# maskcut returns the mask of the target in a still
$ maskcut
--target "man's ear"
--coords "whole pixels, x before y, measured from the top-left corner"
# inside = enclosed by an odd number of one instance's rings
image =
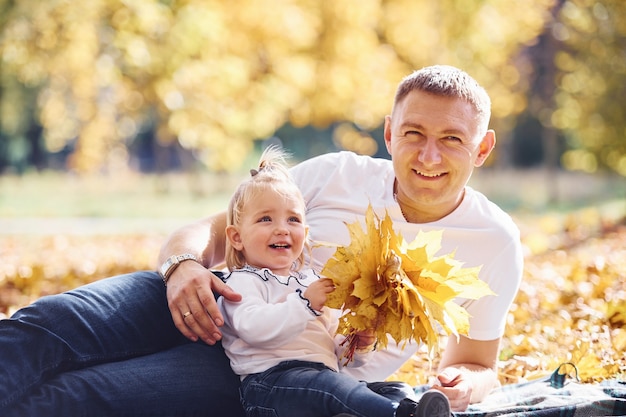
[[[237,227],[233,225],[228,225],[225,230],[227,239],[233,248],[239,251],[243,250],[243,245],[239,231]]]
[[[479,167],[482,166],[494,148],[496,143],[495,131],[490,129],[486,133],[479,145],[479,151],[476,157],[474,164],[475,167]]]
[[[384,139],[387,150],[390,156],[392,154],[391,149],[391,136],[392,138],[391,129],[391,117],[392,116],[389,115],[385,116],[384,127]]]

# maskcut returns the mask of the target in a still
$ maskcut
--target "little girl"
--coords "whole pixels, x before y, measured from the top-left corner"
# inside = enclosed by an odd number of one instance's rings
[[[234,370],[242,379],[242,403],[248,416],[309,417],[331,417],[341,414],[361,417],[450,416],[448,399],[438,391],[428,391],[417,404],[414,400],[414,392],[408,384],[393,382],[365,383],[350,376],[340,364],[342,336],[336,336],[339,312],[323,306],[327,296],[334,288],[331,280],[319,277],[312,269],[302,269],[308,229],[305,223],[305,204],[284,163],[284,153],[275,148],[268,148],[261,157],[258,170],[251,170],[251,177],[238,187],[229,204],[226,232],[226,262],[230,271],[226,283],[243,296],[241,302],[232,302],[221,297],[219,301],[225,320],[222,343]],[[361,366],[373,352],[374,341],[371,333],[358,334],[356,354],[349,367]]]

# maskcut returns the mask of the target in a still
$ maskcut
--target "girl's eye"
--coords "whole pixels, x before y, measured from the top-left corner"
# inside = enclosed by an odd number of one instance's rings
[[[265,216],[261,217],[258,221],[259,222],[269,222],[271,221],[271,217],[269,216]]]
[[[291,222],[300,223],[301,221],[299,217],[293,216],[289,218],[290,223]]]

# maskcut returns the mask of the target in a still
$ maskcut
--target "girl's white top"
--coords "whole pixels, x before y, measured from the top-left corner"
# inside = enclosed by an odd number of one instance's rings
[[[335,336],[339,311],[327,308],[317,311],[311,308],[309,302],[303,295],[308,285],[319,277],[315,272],[309,269],[293,273],[289,276],[276,275],[266,268],[260,269],[247,266],[245,268],[232,271],[226,278],[226,283],[243,296],[241,302],[227,302],[222,297],[218,300],[225,319],[222,343],[230,359],[233,370],[243,378],[249,374],[261,372],[283,361],[290,360],[298,360],[322,363],[334,370],[339,370],[338,358],[344,348],[340,346],[344,336]],[[349,366],[360,366],[367,355],[356,355],[356,360]]]

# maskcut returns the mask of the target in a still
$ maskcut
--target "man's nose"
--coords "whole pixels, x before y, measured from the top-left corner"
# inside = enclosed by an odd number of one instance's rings
[[[426,165],[431,165],[438,164],[441,160],[441,151],[439,148],[439,144],[436,140],[431,138],[427,138],[423,143],[423,146],[419,149],[419,153],[418,157],[419,161]]]

